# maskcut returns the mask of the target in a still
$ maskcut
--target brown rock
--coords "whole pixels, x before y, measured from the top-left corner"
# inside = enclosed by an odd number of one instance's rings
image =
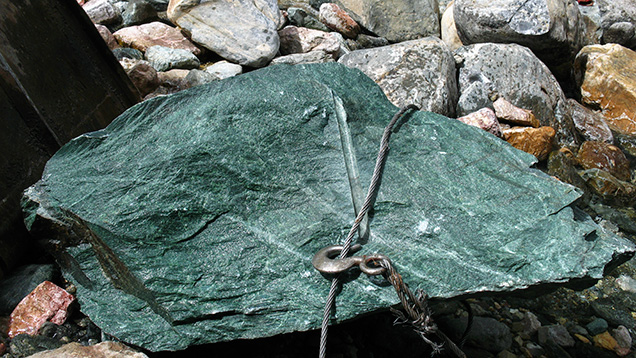
[[[525,127],[515,127],[503,130],[503,138],[514,147],[536,156],[540,161],[546,159],[552,150],[553,142],[556,133],[554,129],[551,127],[544,126],[539,128]]]
[[[349,38],[355,39],[360,31],[359,25],[343,10],[337,5],[333,3],[323,3],[320,7],[319,16],[319,20],[332,30],[337,31]]]
[[[12,338],[20,334],[28,334],[32,335],[36,334],[41,326],[47,321],[60,325],[64,323],[68,315],[68,308],[75,298],[63,289],[48,281],[44,281],[39,285],[19,303],[10,316],[8,336]]]
[[[142,97],[153,91],[158,87],[160,83],[157,72],[150,64],[145,61],[140,61],[127,71],[127,73],[133,83],[139,91]]]
[[[279,31],[280,43],[280,52],[284,55],[296,53],[308,53],[306,52],[321,50],[334,56],[338,53],[340,46],[338,39],[333,33],[329,33],[322,31],[299,27],[293,26],[287,26]]]
[[[613,135],[603,116],[589,109],[582,105],[574,99],[568,99],[568,103],[571,111],[574,124],[578,132],[583,136],[585,140],[592,141],[603,141],[609,143],[613,143],[614,139]]]
[[[147,48],[157,45],[177,49],[184,49],[189,51],[196,55],[200,55],[202,50],[197,47],[182,34],[180,30],[160,22],[151,22],[151,23],[123,28],[117,31],[112,35],[122,44],[127,47],[131,47],[141,51],[145,52]]]
[[[613,350],[616,348],[617,344],[616,340],[612,337],[610,333],[606,331],[593,337],[592,336],[593,340],[595,346],[609,350]]]
[[[83,346],[76,342],[72,342],[54,350],[40,352],[32,355],[28,358],[112,358],[148,358],[145,354],[134,350],[118,342],[107,341],[91,346]]]
[[[121,47],[113,35],[107,27],[103,25],[97,24],[94,25],[107,45],[111,50]]]
[[[620,180],[625,181],[629,181],[631,178],[629,163],[625,155],[618,147],[604,142],[596,141],[586,141],[581,146],[578,153],[578,160],[585,170],[595,168],[607,171],[608,172]]]
[[[523,109],[515,106],[511,103],[499,96],[493,103],[495,113],[498,119],[508,121],[508,122],[522,126],[529,126],[537,128],[541,125],[534,115],[531,110]]]
[[[457,118],[460,121],[466,124],[480,128],[498,137],[502,137],[502,132],[498,121],[494,112],[489,108],[483,108],[479,110],[471,113],[465,116]]]
[[[580,86],[582,103],[600,109],[608,124],[612,129],[625,134],[636,134],[636,80],[636,52],[616,44],[608,44],[604,45],[592,45],[584,47],[576,57],[574,68],[577,82]]]
[[[171,70],[157,73],[160,85],[165,86],[170,88],[179,87],[183,85],[183,81],[190,71],[182,69],[173,69]]]
[[[601,197],[605,201],[611,204],[621,206],[633,206],[636,201],[636,186],[628,182],[621,181],[606,171],[598,169],[589,169],[580,172],[579,174],[586,182],[593,192]]]

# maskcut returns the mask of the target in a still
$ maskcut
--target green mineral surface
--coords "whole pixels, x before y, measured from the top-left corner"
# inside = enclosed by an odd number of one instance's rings
[[[23,203],[26,224],[35,233],[47,233],[66,278],[75,283],[81,308],[104,332],[121,340],[153,351],[182,349],[195,344],[267,336],[319,327],[330,282],[311,267],[313,254],[327,245],[342,243],[355,217],[353,199],[364,199],[384,128],[397,110],[374,82],[358,71],[335,63],[270,67],[168,96],[148,100],[129,109],[104,130],[81,135],[60,149],[48,163],[41,180],[26,191]],[[536,159],[485,132],[433,113],[415,112],[406,115],[393,135],[382,183],[369,223],[370,231],[362,252],[387,254],[412,289],[421,288],[434,299],[510,291],[602,277],[605,270],[631,257],[635,246],[596,225],[588,216],[569,205],[581,195],[572,187],[531,168]],[[345,284],[336,304],[338,322],[399,303],[392,287],[381,286],[363,275]]]

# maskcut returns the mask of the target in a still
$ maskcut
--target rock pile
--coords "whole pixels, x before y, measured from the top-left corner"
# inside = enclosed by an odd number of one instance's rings
[[[433,0],[392,1],[337,0],[330,4],[320,0],[196,1],[162,0],[81,0],[81,4],[144,97],[149,98],[172,93],[194,86],[238,75],[267,65],[336,62],[359,69],[379,85],[393,104],[400,106],[413,103],[423,108],[482,128],[517,148],[535,155],[542,170],[586,192],[580,203],[594,218],[610,220],[620,233],[632,238],[636,233],[636,109],[636,4],[629,0],[598,0],[589,3],[564,0],[532,0],[478,1],[456,0],[447,4]],[[469,344],[479,346],[481,356],[515,357],[568,356],[582,347],[600,347],[599,356],[612,352],[624,357],[629,352],[635,325],[612,310],[601,293],[588,306],[590,314],[576,324],[545,313],[539,308],[525,308],[532,303],[524,302],[522,307],[497,300],[475,300],[471,304],[480,317],[476,324],[492,337],[470,337]],[[626,287],[634,275],[629,271],[622,281],[610,279],[608,284],[585,292],[591,295],[621,286],[620,294],[633,295]],[[449,328],[467,315],[459,306],[446,315]],[[567,304],[576,301],[577,294],[569,293]],[[631,317],[630,308],[620,311]]]

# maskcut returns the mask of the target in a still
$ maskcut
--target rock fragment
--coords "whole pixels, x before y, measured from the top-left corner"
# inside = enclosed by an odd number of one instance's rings
[[[581,134],[584,139],[588,141],[602,141],[612,144],[614,141],[614,137],[603,116],[589,109],[573,99],[568,99],[568,103],[571,111],[574,124],[579,134]]]
[[[578,159],[584,169],[588,169],[597,168],[608,172],[617,178],[623,181],[631,181],[631,175],[629,162],[623,152],[617,147],[606,142],[592,141],[586,141],[581,146],[578,153]]]
[[[359,25],[343,10],[336,4],[332,3],[325,3],[320,6],[319,20],[332,30],[337,31],[349,38],[355,39],[360,31]]]
[[[74,301],[74,297],[61,288],[49,281],[44,281],[39,285],[27,296],[21,301],[11,314],[10,319],[8,335],[12,338],[20,334],[26,334],[33,335],[37,333],[39,329],[47,320],[59,325],[63,323],[68,316],[68,307]]]
[[[84,346],[76,342],[69,343],[56,349],[36,353],[28,358],[75,358],[79,357],[86,358],[149,358],[144,353],[138,352],[127,346],[119,342],[107,341],[91,346]]]
[[[248,67],[261,67],[267,65],[276,54],[279,48],[279,38],[276,31],[283,24],[283,19],[277,4],[276,0],[238,0],[234,1],[228,0],[213,1],[197,0],[171,0],[167,10],[168,18],[183,29],[194,42],[218,54],[228,60]]]
[[[515,127],[503,130],[503,138],[514,147],[534,155],[539,161],[546,160],[553,147],[553,141],[555,137],[555,130],[547,126],[538,128],[526,127]]]
[[[340,48],[340,43],[336,34],[322,31],[293,26],[289,25],[279,31],[280,41],[280,52],[284,55],[302,53],[307,53],[313,51],[323,51],[331,55],[335,58],[339,52]]]
[[[387,38],[391,42],[401,42],[429,36],[439,36],[439,9],[437,1],[425,0],[393,0],[387,1],[351,0],[339,0],[334,1],[362,26],[378,36]]]
[[[610,128],[623,134],[636,135],[636,90],[636,69],[633,65],[636,61],[636,52],[616,44],[607,44],[605,45],[592,45],[584,47],[577,56],[574,66],[575,75],[580,89],[582,103],[589,106],[599,108]]]
[[[121,21],[121,14],[119,10],[107,0],[93,0],[86,3],[82,6],[84,10],[87,14],[93,23],[98,24],[106,25],[116,23]]]
[[[501,128],[494,111],[489,108],[483,108],[478,111],[474,112],[462,117],[456,118],[460,121],[469,125],[477,127],[489,132],[498,137],[502,136]]]
[[[493,102],[496,118],[521,126],[530,126],[536,128],[540,127],[540,122],[537,120],[532,111],[517,107],[503,98],[501,96]]]
[[[143,97],[156,89],[159,85],[159,80],[157,75],[157,71],[146,61],[134,61],[134,65],[125,71],[129,77],[142,96]]]
[[[162,46],[152,46],[147,49],[145,55],[146,58],[154,69],[158,71],[166,71],[172,69],[194,69],[200,67],[200,61],[192,52],[182,49],[174,49]]]
[[[457,94],[455,62],[451,53],[447,47],[439,38],[428,37],[421,39],[408,41],[397,44],[381,47],[354,51],[340,58],[339,62],[349,67],[358,68],[378,84],[392,103],[401,107],[412,103],[424,110],[454,117]]]
[[[236,76],[242,74],[243,72],[242,66],[226,61],[219,61],[205,68],[205,71],[215,76],[219,79],[224,79]]]
[[[102,38],[109,48],[109,49],[113,50],[121,47],[111,32],[106,26],[99,24],[95,24],[95,26],[99,33]]]
[[[151,23],[123,28],[117,31],[113,34],[117,40],[125,46],[134,48],[144,53],[149,47],[157,45],[178,49],[184,49],[189,51],[196,55],[201,55],[201,50],[197,47],[184,36],[179,29],[170,26],[160,22],[151,22]]]
[[[272,65],[277,64],[288,64],[292,65],[301,64],[317,63],[334,62],[333,56],[321,50],[304,53],[291,54],[274,58],[271,63]]]

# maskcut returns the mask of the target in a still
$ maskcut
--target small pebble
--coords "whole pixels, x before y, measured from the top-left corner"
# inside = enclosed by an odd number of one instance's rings
[[[585,328],[586,328],[590,335],[595,336],[608,330],[608,325],[607,321],[601,318],[596,318],[591,322],[587,324]]]
[[[626,348],[630,348],[632,345],[632,338],[630,334],[628,329],[626,327],[621,325],[621,326],[616,327],[618,328],[612,330],[612,335],[616,340],[619,347]]]
[[[610,333],[606,331],[602,333],[594,336],[593,339],[594,345],[598,347],[603,348],[607,350],[614,350],[618,345],[617,341],[609,334]]]

